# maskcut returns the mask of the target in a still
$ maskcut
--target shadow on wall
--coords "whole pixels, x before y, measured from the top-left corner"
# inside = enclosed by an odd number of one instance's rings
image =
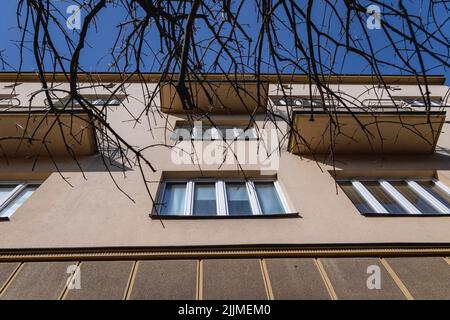
[[[119,161],[112,157],[103,157],[98,153],[91,156],[80,156],[75,159],[67,157],[53,158],[45,157],[41,157],[37,159],[34,157],[26,159],[24,158],[6,158],[0,154],[0,172],[49,172],[108,172],[120,172],[133,170],[130,166],[125,166]]]
[[[301,158],[316,162],[320,165],[327,166],[333,166],[333,161],[336,170],[353,169],[365,169],[370,168],[370,170],[382,170],[386,169],[399,170],[450,170],[450,149],[440,148],[434,154],[428,155],[348,155],[344,154],[338,155],[334,155],[334,159],[329,155],[302,155]]]

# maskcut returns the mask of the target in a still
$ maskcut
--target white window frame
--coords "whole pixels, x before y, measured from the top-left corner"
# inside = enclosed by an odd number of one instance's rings
[[[412,192],[413,192],[427,202],[434,208],[435,208],[438,214],[446,215],[450,214],[450,208],[436,198],[417,183],[416,181],[433,181],[435,185],[445,192],[450,195],[450,189],[444,184],[436,179],[422,178],[413,178],[409,179],[405,178],[385,178],[381,179],[371,178],[355,178],[351,179],[339,179],[338,181],[350,181],[354,189],[373,210],[377,214],[391,214],[372,194],[362,183],[364,181],[371,181],[378,182],[383,189],[398,204],[404,208],[406,212],[403,214],[420,215],[424,214],[417,208],[399,191],[388,181],[404,181],[410,187]]]
[[[16,211],[12,212],[8,214],[2,214],[2,211],[15,200],[26,187],[32,185],[36,185],[40,186],[43,182],[44,181],[0,181],[0,187],[3,185],[16,185],[14,189],[10,192],[4,200],[0,202],[0,220],[5,219],[9,219]]]
[[[106,102],[103,98],[95,98],[89,101],[92,105],[97,106],[101,106],[105,105],[105,101]]]
[[[438,187],[443,191],[447,193],[449,196],[450,194],[450,188],[446,185],[440,181],[436,179],[432,179],[432,180],[435,184]]]
[[[216,215],[220,215],[219,212],[219,207],[218,189],[217,185],[218,185],[217,181],[214,179],[203,178],[199,178],[197,179],[189,180],[190,188],[190,194],[189,199],[190,197],[190,203],[187,204],[189,208],[188,213],[187,215],[192,216],[194,216],[193,212],[194,210],[194,205],[195,185],[197,183],[201,184],[204,183],[214,183],[215,188],[216,200]]]
[[[376,213],[383,214],[389,214],[388,210],[384,208],[384,207],[370,192],[361,182],[360,180],[352,179],[351,182],[352,185],[362,198],[369,204],[372,209],[374,209]]]
[[[383,189],[402,207],[410,214],[421,214],[420,210],[418,209],[409,201],[393,186],[387,181],[383,179],[378,180],[378,181]]]
[[[443,214],[449,214],[450,212],[450,208],[449,208],[444,204],[427,191],[415,181],[413,180],[408,179],[406,181],[411,188],[417,193],[426,201],[438,211]],[[434,182],[436,186],[437,186],[445,191],[446,186],[440,182],[434,179],[432,181]],[[435,182],[439,182],[439,184],[437,183]],[[440,187],[443,186],[444,188]]]
[[[189,181],[180,179],[172,179],[170,180],[165,180],[161,182],[160,189],[161,192],[158,196],[158,205],[156,206],[157,212],[158,215],[162,215],[161,212],[162,212],[164,197],[165,196],[167,183],[182,183],[186,184],[184,202],[183,212],[182,215],[189,215],[189,212],[187,204],[190,202],[187,198],[190,193],[188,191],[189,185]]]
[[[274,184],[275,191],[276,191],[281,203],[284,212],[279,214],[285,214],[291,212],[283,191],[278,181],[274,179],[256,179],[246,180],[235,178],[224,179],[206,178],[198,178],[196,179],[166,179],[160,184],[161,191],[158,197],[157,215],[169,217],[172,216],[193,216],[194,197],[195,187],[195,183],[215,183],[216,201],[216,216],[244,217],[247,216],[257,216],[264,215],[261,210],[255,187],[253,182],[270,182]],[[246,188],[252,212],[252,214],[250,215],[235,216],[229,215],[226,188],[226,183],[232,183],[234,182],[245,183]],[[161,214],[167,183],[182,183],[186,184],[184,210],[182,215],[165,215]],[[203,216],[206,218],[215,216]]]

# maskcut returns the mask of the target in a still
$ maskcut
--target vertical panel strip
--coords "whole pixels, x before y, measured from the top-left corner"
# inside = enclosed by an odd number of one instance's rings
[[[443,257],[444,259],[449,265],[450,267],[450,257]]]
[[[264,283],[268,300],[274,300],[274,296],[272,288],[270,279],[269,274],[265,260],[266,259],[260,259],[261,272],[262,272]]]
[[[203,259],[202,261],[201,259],[197,261],[197,286],[196,299],[199,300],[203,300]]]
[[[338,300],[338,298],[333,287],[329,278],[322,263],[321,262],[318,258],[315,258],[314,261],[316,265],[324,283],[327,290],[332,300]]]
[[[392,268],[384,258],[380,258],[380,261],[383,265],[393,280],[402,292],[408,301],[409,300],[414,300],[414,298],[407,288]]]
[[[133,287],[135,281],[136,275],[138,268],[139,261],[134,261],[132,269],[130,273],[130,274],[126,288],[123,300],[129,300]]]
[[[0,288],[0,298],[12,282],[16,276],[20,271],[22,268],[24,263],[22,261],[11,274],[8,278],[3,286],[3,287]]]

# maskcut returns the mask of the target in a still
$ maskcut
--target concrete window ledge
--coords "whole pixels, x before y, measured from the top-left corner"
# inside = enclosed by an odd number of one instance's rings
[[[436,217],[445,218],[450,218],[450,214],[439,214],[435,213],[429,214],[424,213],[420,214],[398,213],[400,214],[386,213],[361,213],[362,216],[370,218],[375,218],[379,217],[380,218],[385,217],[383,218],[389,217],[396,218],[394,217],[405,218],[424,218],[429,217],[438,218]]]
[[[151,219],[178,220],[188,220],[221,219],[268,219],[291,218],[303,218],[297,211],[293,213],[272,214],[262,215],[256,215],[234,216],[225,216],[221,215],[211,216],[201,216],[179,215],[175,216],[175,215],[169,216],[171,215],[165,215],[151,214],[149,215]]]

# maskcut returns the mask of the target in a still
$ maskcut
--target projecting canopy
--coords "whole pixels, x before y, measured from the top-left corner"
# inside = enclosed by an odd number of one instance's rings
[[[415,111],[385,112],[336,112],[331,115],[325,112],[302,110],[303,111],[294,111],[294,126],[290,141],[290,151],[295,154],[328,154],[334,149],[334,154],[429,154],[434,152],[446,115],[444,111],[419,112]]]

